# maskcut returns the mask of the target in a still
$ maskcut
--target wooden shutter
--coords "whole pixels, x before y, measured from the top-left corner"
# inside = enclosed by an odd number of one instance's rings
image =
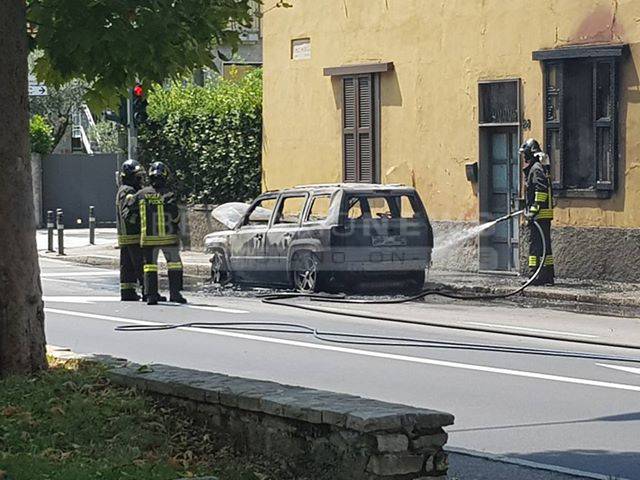
[[[561,190],[564,186],[564,138],[563,119],[564,115],[563,108],[564,101],[563,90],[563,86],[564,68],[562,62],[554,63],[549,62],[545,66],[545,139],[546,149],[550,159],[552,183],[554,189]]]
[[[376,178],[376,157],[374,135],[375,112],[374,81],[373,74],[360,75],[343,77],[343,144],[344,180],[348,182],[373,182]]]
[[[613,191],[615,187],[616,144],[617,94],[617,62],[613,58],[594,61],[593,72],[593,112],[594,144],[596,164],[596,190]]]
[[[343,163],[344,181],[349,182],[357,182],[358,178],[357,157],[358,157],[356,136],[356,116],[357,108],[356,81],[356,77],[345,77],[343,80]]]

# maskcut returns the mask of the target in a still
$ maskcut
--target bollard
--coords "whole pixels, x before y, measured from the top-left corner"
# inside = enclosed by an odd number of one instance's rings
[[[96,220],[94,210],[94,206],[90,206],[89,209],[89,242],[91,245],[95,245],[95,232]]]
[[[47,229],[48,243],[47,252],[54,252],[54,226],[55,228],[54,219],[54,212],[51,210],[47,210]]]
[[[64,255],[64,230],[63,217],[63,213],[62,209],[57,209],[56,214],[57,231],[58,241],[58,255]]]

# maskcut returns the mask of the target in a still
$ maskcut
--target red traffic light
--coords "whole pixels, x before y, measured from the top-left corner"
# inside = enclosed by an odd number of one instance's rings
[[[133,95],[137,97],[142,97],[144,94],[144,90],[142,86],[138,84],[133,89]]]

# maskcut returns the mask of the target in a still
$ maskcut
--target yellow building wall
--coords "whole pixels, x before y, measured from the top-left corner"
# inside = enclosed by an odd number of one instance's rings
[[[478,161],[479,149],[478,108],[478,81],[511,78],[522,79],[522,117],[531,120],[531,130],[522,133],[543,140],[542,64],[531,59],[532,51],[572,44],[603,42],[628,43],[631,53],[623,60],[620,75],[619,141],[620,157],[617,193],[609,200],[581,199],[558,199],[555,225],[640,227],[640,83],[638,69],[640,62],[640,0],[290,0],[294,8],[268,8],[276,0],[264,0],[264,103],[263,188],[274,189],[305,183],[336,182],[342,179],[341,80],[323,76],[323,68],[349,64],[394,61],[395,71],[381,74],[381,181],[414,185],[418,188],[433,220],[478,221],[478,193],[465,177],[464,163]],[[310,37],[311,59],[291,60],[291,40]]]

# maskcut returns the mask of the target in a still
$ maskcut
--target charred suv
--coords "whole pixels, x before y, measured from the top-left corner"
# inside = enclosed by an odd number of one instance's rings
[[[423,204],[416,190],[407,186],[363,184],[336,184],[303,186],[262,194],[252,203],[232,230],[212,233],[205,238],[206,250],[212,254],[212,278],[214,283],[223,284],[230,282],[258,285],[291,286],[302,292],[329,290],[371,282],[396,282],[411,290],[418,290],[424,285],[426,267],[430,266],[433,243],[433,232]]]

